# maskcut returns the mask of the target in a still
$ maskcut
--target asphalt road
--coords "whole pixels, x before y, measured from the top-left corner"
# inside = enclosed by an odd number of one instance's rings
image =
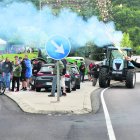
[[[54,116],[44,115],[40,115],[23,113],[15,103],[10,100],[5,96],[0,96],[0,107],[1,105],[0,112],[0,139],[3,140],[94,140],[92,139],[99,140],[108,140],[107,132],[105,122],[104,116],[99,114],[95,115],[91,114],[83,115],[63,115],[59,114]]]
[[[102,105],[98,112],[94,116],[93,114],[79,115],[63,115],[59,114],[55,115],[45,115],[29,114],[22,112],[19,108],[15,103],[5,96],[0,96],[0,139],[3,140],[109,140],[109,138],[107,129],[103,110]],[[140,89],[140,83],[137,83],[135,89],[127,89],[121,84],[113,87],[105,92],[104,96],[105,100],[111,119],[112,124],[116,138],[116,140],[139,140],[140,134],[139,135],[140,125],[140,120],[139,122],[140,115],[139,111],[140,103],[140,97],[139,93]],[[100,90],[95,91],[99,92]]]
[[[140,132],[139,134],[140,128],[140,111],[139,113],[140,107],[140,76],[138,73],[137,78],[137,83],[135,89],[128,89],[126,88],[121,84],[117,86],[113,87],[105,92],[104,94],[104,98],[110,115],[111,120],[115,135],[116,139],[117,140],[139,140],[140,138]]]

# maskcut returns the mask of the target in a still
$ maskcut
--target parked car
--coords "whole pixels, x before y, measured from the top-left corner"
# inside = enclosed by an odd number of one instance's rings
[[[46,64],[42,65],[42,66],[40,70],[37,74],[36,80],[35,83],[36,91],[39,92],[40,92],[42,88],[43,88],[47,89],[52,87],[52,82],[54,74],[53,73],[54,64]],[[78,70],[76,66],[71,65],[67,65],[65,77],[65,81],[66,89],[67,92],[71,92],[71,90],[72,90],[80,89],[80,75]]]
[[[81,89],[80,88],[80,76],[79,72],[78,67],[77,67],[73,65],[67,65],[67,70],[65,76],[65,83],[67,92],[71,92],[71,90]]]
[[[52,87],[52,82],[54,74],[53,76],[53,70],[54,64],[45,64],[43,65],[42,66],[40,70],[37,74],[35,83],[35,87],[37,92],[40,92],[42,88],[43,88],[47,89]]]

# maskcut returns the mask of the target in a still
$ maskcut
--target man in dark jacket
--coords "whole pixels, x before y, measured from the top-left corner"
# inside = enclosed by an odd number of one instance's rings
[[[5,61],[2,65],[2,70],[4,79],[6,86],[7,90],[10,90],[10,81],[12,70],[12,64],[9,59],[8,56]]]
[[[32,73],[32,77],[30,81],[31,90],[35,90],[36,78],[37,74],[40,70],[42,65],[42,61],[41,63],[38,59],[35,59],[33,62],[32,67],[33,65]]]
[[[33,67],[32,72],[33,76],[36,76],[39,71],[40,71],[42,64],[41,62],[36,59],[33,61]]]
[[[25,72],[26,74],[26,65],[23,58],[21,57],[19,58],[22,69],[21,74],[20,80],[22,83],[22,90],[26,91],[27,90],[26,81]]]
[[[85,71],[86,67],[85,69],[85,65],[82,61],[81,64],[79,68],[80,72],[80,78],[83,83],[84,81]]]

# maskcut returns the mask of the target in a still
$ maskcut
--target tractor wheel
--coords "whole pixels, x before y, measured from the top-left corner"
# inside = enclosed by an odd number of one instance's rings
[[[135,87],[136,79],[136,74],[134,70],[128,70],[126,77],[126,87],[129,88],[134,88]]]
[[[69,86],[66,90],[68,93],[71,93],[72,87],[71,83],[70,81]]]
[[[79,89],[80,89],[80,85],[76,85],[76,88]]]
[[[101,68],[99,74],[99,85],[101,88],[105,88],[109,86],[110,86],[110,81],[108,73],[108,69],[106,68]]]

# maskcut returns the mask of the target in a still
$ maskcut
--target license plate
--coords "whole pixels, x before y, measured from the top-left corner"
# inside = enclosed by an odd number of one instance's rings
[[[52,85],[52,82],[46,82],[46,85]]]

